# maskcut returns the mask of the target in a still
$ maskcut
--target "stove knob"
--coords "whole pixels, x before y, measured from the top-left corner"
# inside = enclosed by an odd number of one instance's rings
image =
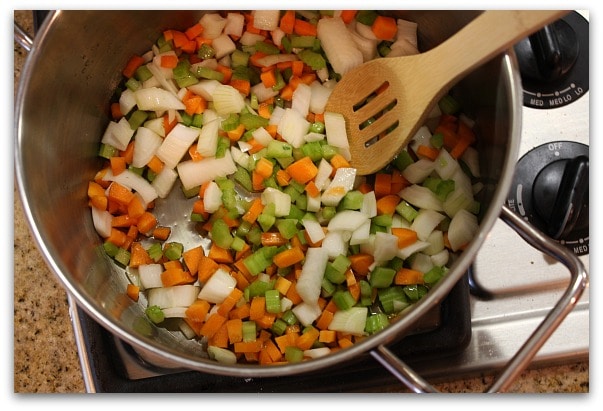
[[[522,76],[529,79],[544,83],[558,81],[570,71],[576,62],[579,52],[579,44],[576,40],[576,33],[570,25],[563,20],[558,20],[523,40],[514,48],[517,56]]]
[[[514,211],[548,236],[569,248],[577,255],[586,255],[589,251],[589,146],[580,143],[568,141],[557,141],[538,146],[524,154],[519,160],[516,166],[512,185],[506,203]]]
[[[558,240],[568,235],[574,228],[584,204],[588,202],[588,191],[589,159],[585,156],[580,156],[570,159],[556,161],[544,167],[537,176],[532,189],[533,200],[536,211],[546,223],[546,233],[552,238]]]

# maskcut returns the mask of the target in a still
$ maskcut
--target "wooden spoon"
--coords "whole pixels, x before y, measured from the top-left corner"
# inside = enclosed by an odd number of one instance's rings
[[[326,106],[326,111],[341,113],[345,117],[351,156],[351,165],[356,168],[359,175],[371,174],[385,167],[408,143],[425,120],[433,106],[464,75],[543,27],[565,15],[567,11],[527,10],[518,11],[508,10],[493,10],[483,12],[457,33],[438,46],[424,53],[410,56],[375,59],[365,63],[346,73],[335,87]],[[364,126],[368,119],[375,119],[369,126]]]

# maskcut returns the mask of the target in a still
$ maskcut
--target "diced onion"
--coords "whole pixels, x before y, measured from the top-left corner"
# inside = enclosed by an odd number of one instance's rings
[[[318,221],[311,219],[307,218],[302,220],[302,223],[309,238],[312,243],[317,243],[325,238],[325,233],[322,227]]]
[[[237,171],[236,166],[228,150],[223,158],[205,158],[199,161],[195,161],[189,160],[181,162],[177,165],[177,170],[184,189],[188,190],[219,177],[225,177]]]
[[[411,229],[415,231],[419,240],[426,241],[430,234],[445,217],[444,215],[436,211],[428,209],[421,209],[413,221],[411,225]]]
[[[109,123],[101,140],[102,144],[107,144],[116,148],[122,151],[126,149],[130,141],[134,134],[134,132],[125,117],[124,117],[117,122],[112,121]]]
[[[331,322],[328,327],[329,330],[337,331],[357,335],[363,335],[366,324],[368,309],[367,307],[361,307],[355,306],[345,310],[340,310],[336,311]]]
[[[197,152],[204,157],[215,157],[218,144],[219,135],[220,119],[215,119],[205,124],[204,124],[199,133],[198,141],[197,146]]]
[[[375,235],[374,244],[373,255],[376,262],[384,262],[388,261],[392,259],[397,255],[398,249],[398,238],[394,235],[388,233],[382,232],[377,232]]]
[[[137,168],[144,167],[153,157],[163,141],[162,137],[152,130],[141,125],[137,130],[134,145],[132,166]]]
[[[222,17],[219,13],[206,13],[200,18],[199,22],[203,28],[203,37],[209,39],[214,39],[221,35],[223,30],[227,23],[227,19]]]
[[[292,312],[295,314],[296,318],[300,321],[303,326],[309,326],[319,317],[322,312],[318,304],[312,304],[304,301],[292,308]]]
[[[217,361],[219,363],[224,364],[233,365],[237,363],[237,359],[236,355],[233,351],[223,348],[215,346],[207,346],[207,351],[210,359]]]
[[[351,210],[344,210],[337,213],[329,222],[327,227],[329,231],[354,231],[367,221],[368,221],[369,217],[365,214],[359,211]]]
[[[161,279],[161,275],[164,270],[162,264],[153,263],[151,264],[141,264],[138,268],[139,276],[141,284],[144,289],[149,289],[153,288],[164,287]]]
[[[456,251],[471,241],[475,236],[479,228],[477,218],[475,215],[463,209],[461,209],[455,214],[450,223],[448,231],[448,238],[452,251]]]
[[[219,209],[222,204],[222,192],[217,183],[210,181],[207,185],[204,194],[203,198],[205,211],[213,213]]]
[[[263,30],[272,31],[278,28],[280,19],[280,10],[269,10],[261,9],[259,10],[254,10],[252,13],[254,17],[253,20],[253,26],[259,30]]]
[[[165,138],[162,144],[158,149],[156,153],[157,157],[162,160],[166,167],[174,168],[183,157],[189,148],[199,135],[199,129],[188,127],[179,122]]]
[[[433,191],[426,187],[421,186],[417,184],[413,184],[400,191],[399,196],[404,200],[418,208],[423,208],[438,211],[443,211],[442,202],[438,198]]]
[[[324,113],[325,125],[325,129],[327,133],[327,142],[331,145],[341,148],[349,148],[348,136],[347,136],[345,119],[341,113],[327,112]]]
[[[287,107],[284,111],[283,115],[278,124],[278,132],[283,138],[286,141],[295,148],[299,148],[304,142],[304,137],[308,132],[310,124],[299,112]]]
[[[279,190],[274,188],[268,187],[262,192],[261,197],[262,204],[266,205],[269,204],[275,204],[275,217],[283,217],[289,215],[291,206],[291,197],[290,195]]]
[[[98,234],[103,238],[107,238],[111,235],[112,222],[113,216],[109,212],[105,210],[101,210],[95,207],[91,207],[91,211],[93,222],[94,227]]]
[[[243,97],[237,89],[229,85],[222,85],[222,84],[215,87],[212,96],[214,104],[214,108],[218,114],[222,116],[234,113],[238,113],[242,111],[245,106],[245,102]]]
[[[157,193],[158,197],[162,198],[166,198],[168,196],[178,177],[178,175],[175,170],[167,167],[164,167],[155,177],[151,184]]]
[[[312,247],[307,250],[304,264],[299,278],[296,284],[296,290],[304,302],[311,305],[317,305],[321,290],[321,286],[328,259],[327,251],[321,248]]]
[[[205,300],[211,303],[218,304],[222,303],[224,300],[236,286],[236,279],[233,277],[226,271],[220,268],[218,268],[201,289],[197,298]]]
[[[339,17],[325,19],[325,18],[319,20],[317,26],[317,36],[328,59],[336,73],[343,75],[353,68],[358,66],[363,63],[363,56],[361,51],[357,47],[343,20]]]
[[[184,110],[185,108],[184,104],[178,99],[174,93],[157,87],[152,87],[148,88],[142,88],[135,91],[135,96],[139,110],[152,111],[160,111],[162,112],[170,109],[179,110]]]
[[[148,290],[148,305],[152,306],[156,305],[163,309],[173,307],[188,307],[196,300],[199,292],[199,287],[197,286],[187,284],[185,285],[180,285],[168,287],[155,288]]]

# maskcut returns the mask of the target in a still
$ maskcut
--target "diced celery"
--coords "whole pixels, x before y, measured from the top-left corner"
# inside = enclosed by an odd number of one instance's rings
[[[365,327],[365,331],[369,334],[373,334],[385,328],[389,325],[389,321],[387,315],[383,313],[379,313],[368,316]]]
[[[227,132],[230,131],[235,130],[239,125],[239,118],[238,114],[234,113],[230,113],[228,117],[226,119],[222,120],[221,125],[222,130]]]
[[[116,148],[108,144],[102,143],[101,142],[99,150],[98,155],[103,158],[109,159],[119,154],[119,150]]]
[[[390,227],[392,224],[392,216],[387,214],[383,214],[376,216],[372,219],[372,223],[379,226],[384,227]]]
[[[326,279],[332,283],[337,284],[341,284],[346,280],[345,273],[345,272],[340,271],[336,268],[334,267],[332,262],[327,262],[324,277]]]
[[[284,334],[287,328],[288,324],[280,318],[277,318],[272,325],[271,330],[275,335],[279,335],[279,336]]]
[[[321,296],[324,298],[331,297],[337,289],[337,286],[330,281],[326,278],[323,278],[322,282],[321,283]]]
[[[459,112],[461,107],[457,100],[452,97],[451,95],[447,94],[438,102],[438,104],[442,112],[446,114],[453,115]]]
[[[298,229],[297,224],[299,220],[295,219],[283,218],[285,219],[278,219],[275,224],[279,232],[282,236],[288,240],[292,238],[297,234]]]
[[[136,79],[142,82],[146,81],[152,77],[154,77],[152,73],[146,65],[142,65],[135,71],[135,75],[134,75]]]
[[[154,306],[150,306],[145,309],[145,313],[146,315],[153,323],[158,324],[164,321],[165,317],[163,312],[161,308],[156,305],[152,305]]]
[[[197,52],[197,56],[202,59],[210,59],[214,57],[216,53],[215,49],[208,44],[207,43],[203,43],[199,48]]]
[[[260,127],[265,127],[269,125],[269,120],[258,115],[253,114],[249,113],[242,113],[239,118],[240,123],[244,125],[247,130],[256,129]]]
[[[261,52],[270,55],[279,54],[280,52],[279,48],[276,46],[274,44],[262,41],[259,41],[255,43],[255,49],[257,52]]]
[[[183,250],[184,248],[182,243],[176,242],[170,242],[165,244],[163,252],[164,256],[170,260],[174,261],[175,260],[179,260],[182,255]]]
[[[296,346],[290,345],[285,348],[285,358],[288,362],[293,363],[300,362],[304,359],[303,358],[304,355],[302,350]]]
[[[355,17],[356,21],[365,25],[370,26],[373,24],[378,15],[376,11],[370,10],[359,10]]]
[[[343,198],[339,206],[341,209],[350,210],[360,210],[362,207],[364,199],[364,194],[357,190],[352,190],[348,192]]]
[[[129,89],[133,91],[135,91],[141,88],[142,86],[141,82],[135,78],[133,76],[126,81],[125,86]]]
[[[277,314],[281,312],[281,305],[280,294],[278,290],[272,289],[266,291],[264,295],[265,295],[265,299],[266,311],[270,313]]]
[[[231,55],[231,65],[234,69],[235,68],[240,66],[245,67],[248,65],[249,57],[250,55],[242,50],[236,49]]]
[[[306,157],[310,157],[313,162],[319,161],[322,157],[322,149],[321,144],[317,141],[313,141],[315,142],[310,142],[306,143],[301,146],[301,150]]]
[[[306,36],[298,35],[292,35],[291,38],[291,47],[296,48],[312,48],[316,39],[316,37],[307,35]]]
[[[298,323],[298,320],[293,311],[289,310],[286,310],[281,317],[282,320],[288,325],[293,325]]]
[[[425,283],[431,286],[435,284],[443,277],[447,270],[443,267],[438,266],[434,266],[434,267],[425,273],[423,277]]]
[[[125,267],[129,264],[131,254],[130,253],[130,252],[123,248],[119,248],[116,253],[114,257],[115,261],[119,264]]]
[[[103,243],[103,247],[107,255],[109,255],[111,257],[115,257],[116,253],[117,254],[119,247],[116,245],[108,241],[106,241]]]
[[[322,55],[316,52],[309,49],[304,49],[297,55],[303,62],[309,66],[314,70],[318,70],[322,69],[326,67],[326,61]]]
[[[230,230],[226,222],[223,219],[219,218],[213,222],[211,230],[211,238],[214,243],[218,246],[225,249],[229,248],[233,240]]]
[[[350,291],[346,290],[339,290],[334,293],[332,298],[335,304],[339,310],[347,310],[355,305],[355,300]]]
[[[338,154],[338,149],[335,147],[328,144],[324,144],[321,146],[322,152],[322,156],[325,160],[330,161],[333,156],[337,154]]]
[[[396,212],[406,219],[407,221],[412,223],[418,214],[418,211],[411,205],[407,202],[403,200],[397,205],[396,210]]]
[[[441,133],[434,133],[430,138],[430,142],[434,147],[439,149],[442,148],[443,144],[443,134]]]
[[[147,250],[147,252],[153,261],[158,262],[163,256],[163,251],[161,245],[161,243],[157,242],[151,245]]]
[[[409,165],[413,163],[414,163],[414,161],[410,154],[409,154],[407,150],[402,150],[396,157],[393,161],[394,165],[398,170],[402,171]]]
[[[396,313],[407,307],[410,304],[406,295],[403,290],[401,286],[395,286],[387,288],[378,290],[378,295],[379,301],[383,310],[387,314],[391,314]]]
[[[249,192],[253,191],[252,183],[250,174],[249,173],[245,168],[238,166],[237,167],[237,171],[234,173],[233,178],[244,188]]]
[[[202,78],[206,79],[215,80],[222,82],[224,79],[224,75],[223,73],[204,66],[197,66],[196,69],[195,73],[198,78]]]
[[[378,266],[371,273],[369,281],[371,286],[374,288],[384,288],[388,287],[392,284],[396,271],[390,268]]]
[[[339,271],[340,272],[345,273],[350,266],[351,262],[345,255],[341,254],[334,259],[332,263],[333,267]]]
[[[255,321],[247,320],[249,321],[243,321],[242,326],[242,338],[244,342],[248,342],[257,340],[256,339],[257,329]]]

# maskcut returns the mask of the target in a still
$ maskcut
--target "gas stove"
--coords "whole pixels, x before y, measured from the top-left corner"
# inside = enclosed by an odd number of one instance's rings
[[[575,11],[515,46],[524,88],[523,129],[516,171],[506,206],[575,253],[589,272],[588,185],[589,124],[588,60],[589,36],[588,11]],[[499,220],[494,226],[468,272],[422,328],[404,339],[404,345],[388,347],[428,381],[457,379],[495,373],[504,367],[557,302],[569,284],[567,268],[526,244],[504,221]],[[74,330],[87,391],[92,392],[268,392],[303,391],[318,392],[361,391],[371,388],[400,385],[400,381],[368,355],[336,369],[296,376],[261,379],[218,376],[181,369],[169,364],[141,356],[128,345],[107,332],[70,300]],[[587,287],[578,303],[532,360],[534,368],[589,359],[589,291]]]

